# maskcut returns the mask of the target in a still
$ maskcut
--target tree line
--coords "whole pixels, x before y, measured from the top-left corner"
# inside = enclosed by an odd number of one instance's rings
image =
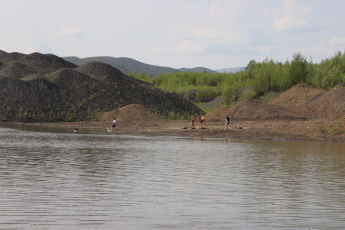
[[[284,63],[275,61],[267,58],[261,62],[253,60],[250,61],[244,71],[233,73],[210,73],[184,72],[164,73],[154,78],[149,75],[141,73],[126,73],[129,75],[150,83],[155,86],[164,90],[176,92],[192,100],[197,103],[210,101],[216,97],[221,95],[226,105],[243,98],[254,98],[263,97],[267,92],[274,91],[284,91],[298,84],[304,84],[325,89],[329,89],[341,83],[345,83],[345,52],[337,52],[333,57],[322,60],[320,63],[315,63],[311,60],[308,61],[300,52],[294,54],[291,61],[287,60]]]

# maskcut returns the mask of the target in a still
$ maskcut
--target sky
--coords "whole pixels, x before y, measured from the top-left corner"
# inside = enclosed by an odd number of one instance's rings
[[[293,59],[293,55],[299,52],[309,61],[319,63],[324,59],[333,57],[337,51],[345,51],[345,0],[339,0],[96,0],[0,0],[0,50],[28,54],[35,52],[53,54],[61,57],[76,56],[81,58],[95,56],[128,57],[147,64],[177,68],[205,67],[213,70],[234,67],[245,67],[252,60],[260,62],[266,58],[281,62]]]

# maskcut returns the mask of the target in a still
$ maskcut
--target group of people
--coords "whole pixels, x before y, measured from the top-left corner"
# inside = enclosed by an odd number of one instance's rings
[[[203,113],[201,117],[200,115],[198,118],[199,126],[199,128],[203,128],[203,127],[207,128],[206,123],[205,115]],[[227,130],[228,127],[230,131],[231,130],[230,121],[229,115],[228,114],[225,120],[226,121],[225,125],[224,130]],[[190,119],[191,119],[191,128],[194,129],[195,119],[195,115],[193,114]],[[113,119],[113,123],[110,130],[117,127],[116,126],[117,120],[115,116]],[[76,128],[75,133],[77,130]]]
[[[203,125],[206,129],[206,121],[204,113],[203,115],[198,117],[199,124],[199,128],[203,128]],[[230,131],[231,130],[230,121],[229,115],[228,114],[225,120],[226,121],[225,125],[224,130],[227,130],[228,127]],[[111,132],[113,128],[116,128],[117,122],[117,120],[115,116],[113,119],[113,123],[110,129]],[[191,128],[194,129],[195,119],[195,115],[193,114],[190,119],[191,119]],[[75,128],[74,131],[75,133],[78,132],[78,128]],[[109,129],[108,130],[109,132]]]
[[[206,121],[204,113],[203,115],[198,117],[199,124],[199,128],[202,128],[204,125],[206,129]],[[228,127],[230,131],[231,130],[230,121],[229,115],[228,114],[225,120],[226,121],[225,125],[224,130],[227,130]],[[191,119],[191,128],[194,129],[195,117],[195,115],[193,114],[190,119]]]
[[[206,128],[206,124],[205,115],[200,116],[198,118],[199,124],[199,128],[202,128],[203,124]],[[191,128],[194,129],[195,117],[195,115],[193,114],[190,119],[191,119]]]

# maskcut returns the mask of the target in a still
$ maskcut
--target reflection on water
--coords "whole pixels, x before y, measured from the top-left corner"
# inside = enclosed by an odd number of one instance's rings
[[[190,137],[186,138],[167,136],[139,136],[110,133],[84,133],[29,131],[24,129],[0,128],[0,229],[342,229],[345,225],[345,189],[344,144],[265,141],[240,141]]]

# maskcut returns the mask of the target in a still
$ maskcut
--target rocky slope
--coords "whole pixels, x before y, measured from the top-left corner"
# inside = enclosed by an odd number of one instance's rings
[[[104,63],[91,62],[79,67],[53,55],[47,55],[36,53],[27,55],[18,53],[7,53],[0,50],[0,119],[8,121],[71,121],[94,120],[98,112],[111,111],[130,104],[140,104],[159,116],[166,117],[182,117],[194,113],[202,113],[202,111],[189,101],[174,93],[165,92],[148,84],[127,76],[117,69]]]

